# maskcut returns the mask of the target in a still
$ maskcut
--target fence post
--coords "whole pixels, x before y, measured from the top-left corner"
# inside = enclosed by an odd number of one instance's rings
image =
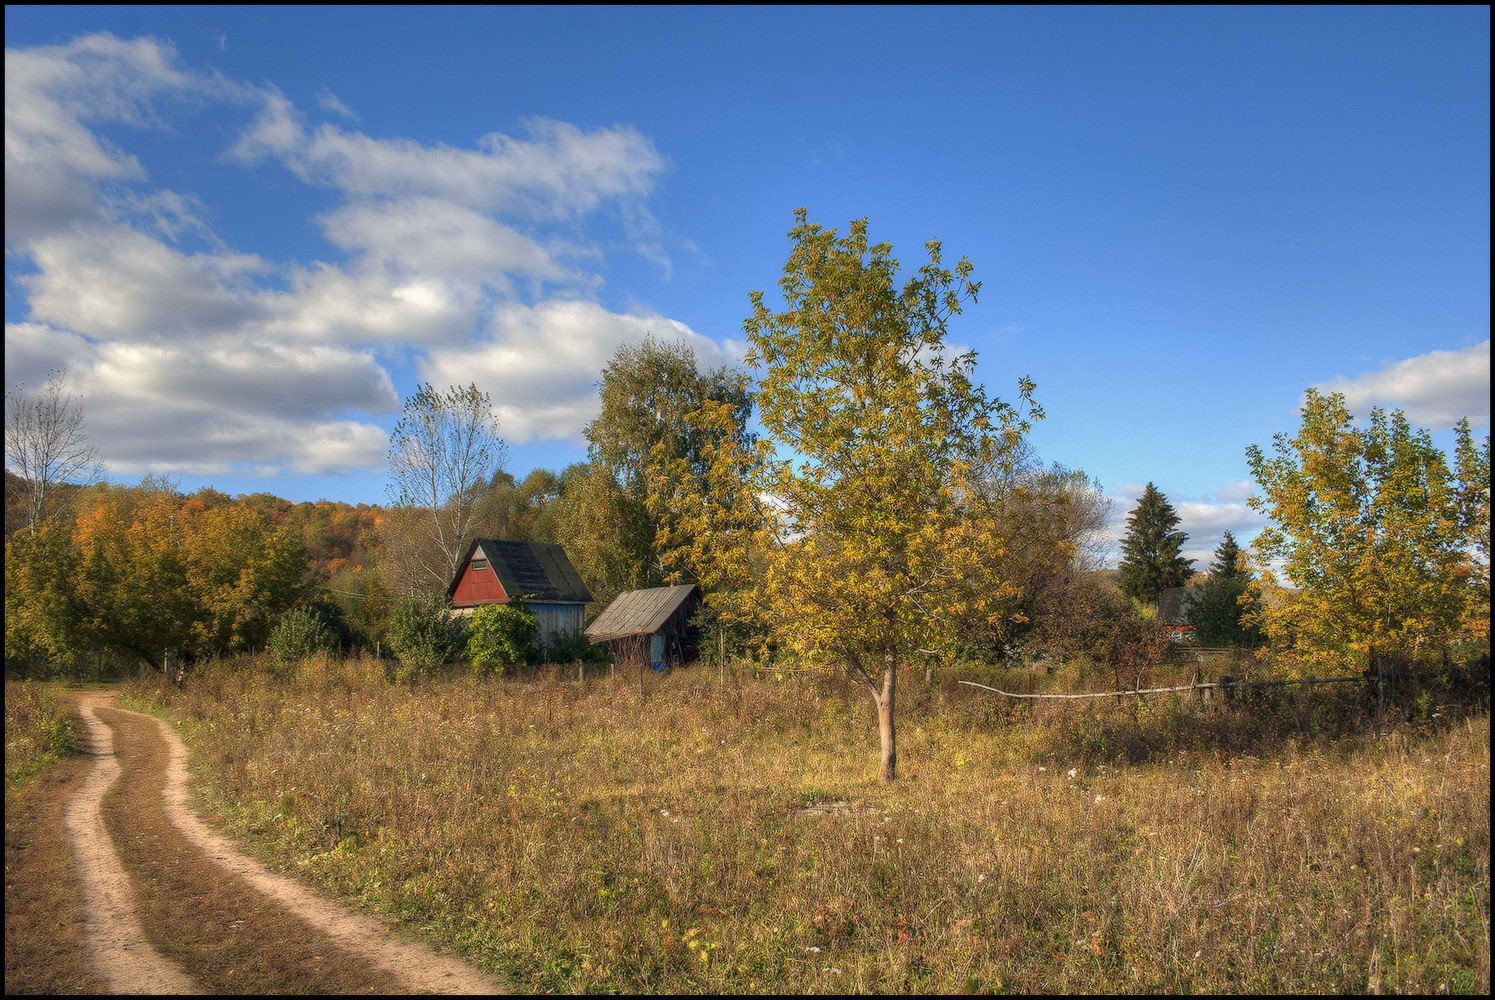
[[[1384,663],[1384,657],[1376,657],[1374,664],[1376,674],[1378,698],[1378,716],[1383,716],[1385,711],[1386,693]]]

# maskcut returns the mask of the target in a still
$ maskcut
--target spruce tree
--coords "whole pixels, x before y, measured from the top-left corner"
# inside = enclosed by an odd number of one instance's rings
[[[1193,573],[1191,561],[1181,557],[1180,550],[1188,534],[1176,529],[1180,519],[1166,497],[1149,482],[1137,506],[1128,517],[1128,530],[1122,542],[1123,559],[1120,565],[1120,588],[1126,596],[1155,605],[1162,590],[1184,585]]]
[[[1227,531],[1211,565],[1209,579],[1191,592],[1188,608],[1189,620],[1196,627],[1196,639],[1202,646],[1213,647],[1254,644],[1260,637],[1255,628],[1241,625],[1241,617],[1248,608],[1241,605],[1240,598],[1250,585],[1252,575],[1239,564],[1240,549],[1231,533]]]

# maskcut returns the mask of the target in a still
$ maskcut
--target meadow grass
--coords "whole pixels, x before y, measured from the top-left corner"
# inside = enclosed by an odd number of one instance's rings
[[[77,748],[77,737],[69,718],[57,700],[42,684],[32,681],[6,679],[4,689],[4,721],[5,741],[4,764],[7,795],[48,765],[69,755]]]
[[[1484,992],[1489,988],[1490,735],[1488,705],[1426,705],[1415,722],[1367,715],[1359,690],[1281,689],[1231,708],[1174,698],[1015,705],[946,681],[929,689],[912,673],[900,687],[900,781],[879,785],[871,700],[847,683],[794,674],[740,676],[723,688],[710,668],[636,681],[574,680],[574,667],[535,681],[447,678],[390,686],[377,663],[309,661],[289,680],[242,660],[194,676],[181,691],[146,677],[129,686],[129,698],[177,719],[193,751],[202,804],[269,861],[391,916],[534,991],[789,992],[1331,992],[1335,991]]]

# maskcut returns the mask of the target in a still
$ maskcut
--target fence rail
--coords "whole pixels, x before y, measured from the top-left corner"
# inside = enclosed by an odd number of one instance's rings
[[[962,680],[957,683],[992,692],[1010,698],[1068,700],[1101,698],[1201,690],[1215,688],[1229,688],[1249,686],[1279,686],[1334,683],[1366,683],[1367,678],[1360,676],[1353,677],[1315,678],[1288,680],[1260,680],[1204,681],[1180,686],[1091,693],[1065,693],[1057,694],[1009,692],[982,684]]]

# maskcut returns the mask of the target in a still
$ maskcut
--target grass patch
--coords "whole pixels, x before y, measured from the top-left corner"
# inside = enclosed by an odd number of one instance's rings
[[[77,734],[72,721],[57,699],[42,685],[33,681],[18,681],[6,679],[4,690],[4,717],[5,743],[4,762],[7,802],[10,794],[43,769],[75,752],[78,744]]]
[[[202,801],[261,857],[403,922],[529,990],[684,992],[1320,992],[1365,990],[1374,960],[1386,990],[1482,993],[1489,985],[1489,708],[1434,711],[1412,723],[1374,724],[1353,692],[1313,692],[1231,708],[1174,698],[1019,707],[946,683],[927,689],[913,673],[900,686],[900,782],[876,783],[876,739],[869,700],[848,685],[796,675],[740,680],[723,691],[707,670],[649,678],[642,701],[633,681],[568,683],[569,667],[540,682],[451,678],[390,687],[375,664],[319,662],[284,681],[242,662],[194,676],[182,691],[140,680],[131,696],[175,715],[194,753]]]

